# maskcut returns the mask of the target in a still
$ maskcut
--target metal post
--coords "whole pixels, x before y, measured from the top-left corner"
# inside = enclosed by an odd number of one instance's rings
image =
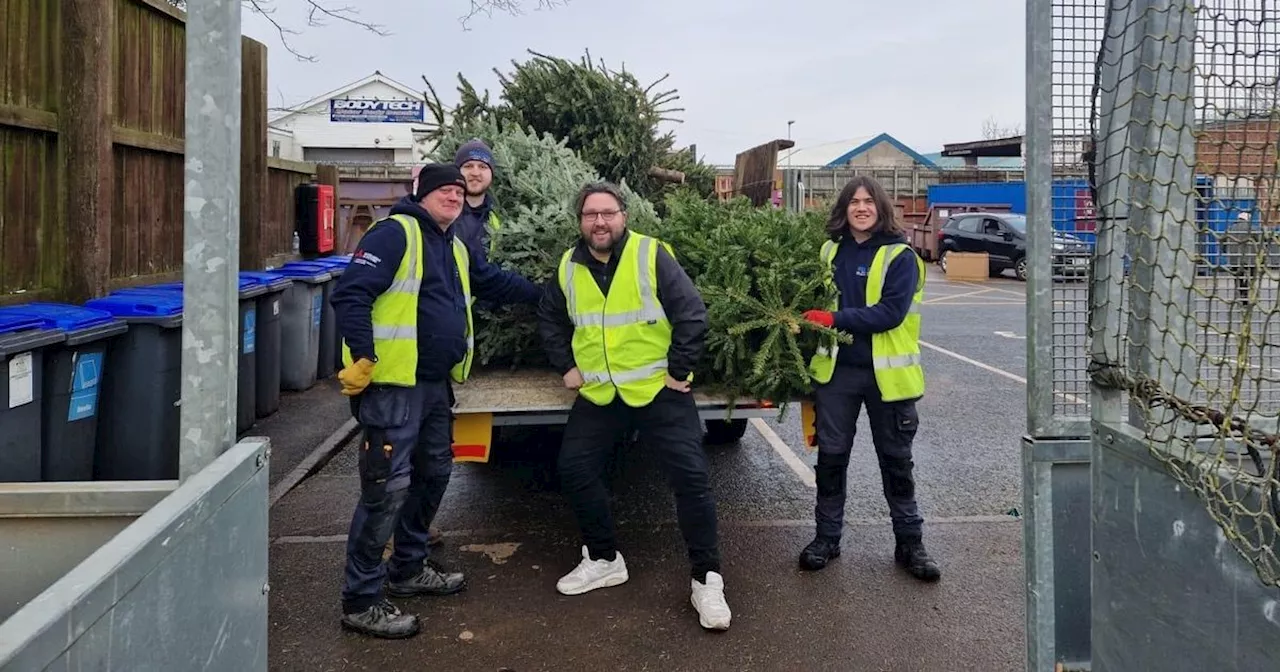
[[[1047,262],[1052,241],[1052,60],[1053,8],[1050,0],[1027,0],[1026,76],[1027,122],[1025,167],[1026,179],[1027,257],[1030,261],[1028,266],[1026,310],[1028,379],[1027,388],[1027,431],[1032,437],[1048,436],[1053,412],[1053,375],[1052,358],[1044,356],[1052,351],[1052,270]]]
[[[1130,75],[1139,69],[1137,46],[1142,39],[1146,26],[1130,9],[1131,0],[1108,0],[1112,25],[1105,26],[1103,35],[1112,36],[1100,42],[1097,104],[1098,116],[1094,150],[1097,226],[1097,244],[1090,280],[1090,360],[1097,364],[1122,367],[1123,309],[1125,283],[1123,251],[1126,245],[1131,203],[1131,171],[1136,157],[1129,145],[1129,126],[1135,92],[1135,78]],[[1095,422],[1118,423],[1123,422],[1123,393],[1118,389],[1090,384],[1091,417]]]
[[[239,219],[241,92],[241,6],[239,0],[209,0],[189,3],[186,28],[184,223],[184,319],[183,324],[179,475],[183,481],[197,473],[234,444],[238,348]]]
[[[1188,400],[1199,375],[1194,339],[1194,302],[1196,235],[1194,64],[1196,10],[1194,0],[1149,0],[1131,3],[1126,13],[1142,32],[1124,47],[1139,46],[1133,68],[1124,74],[1136,79],[1128,134],[1139,147],[1133,158],[1132,204],[1129,236],[1133,278],[1129,301],[1129,369],[1157,381],[1166,392]],[[1169,410],[1148,410],[1136,400],[1130,407],[1130,421],[1158,441],[1176,433]]]

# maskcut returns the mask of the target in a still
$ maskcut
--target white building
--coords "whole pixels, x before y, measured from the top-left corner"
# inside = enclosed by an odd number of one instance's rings
[[[419,163],[431,148],[421,139],[427,127],[435,124],[426,108],[422,92],[395,81],[376,71],[372,75],[309,100],[271,119],[268,124],[268,155],[285,159],[333,163]]]

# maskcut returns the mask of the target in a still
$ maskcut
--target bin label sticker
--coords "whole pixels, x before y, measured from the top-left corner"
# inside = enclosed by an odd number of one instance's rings
[[[277,299],[271,301],[272,315],[274,316],[278,316],[280,312],[280,301]]]
[[[92,353],[77,353],[73,366],[73,375],[67,421],[72,422],[93,417],[96,413],[98,398],[98,392],[102,369],[103,353],[96,352]]]
[[[30,403],[34,400],[33,380],[34,379],[32,353],[26,352],[14,356],[9,363],[8,383],[9,387],[9,408],[15,408]]]
[[[256,311],[250,310],[246,312],[243,326],[242,347],[243,354],[251,354],[255,352],[256,342]]]
[[[323,306],[323,297],[321,293],[317,292],[314,297],[312,303],[312,327],[315,329],[319,329],[321,323],[321,319]]]

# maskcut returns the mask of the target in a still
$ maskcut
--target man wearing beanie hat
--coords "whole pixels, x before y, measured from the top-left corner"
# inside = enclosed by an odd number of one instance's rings
[[[471,248],[487,256],[490,248],[490,234],[502,225],[494,210],[495,203],[488,191],[492,183],[494,164],[492,150],[480,139],[472,139],[461,146],[456,153],[454,163],[462,173],[466,181],[466,200],[463,211],[456,224],[458,236]]]
[[[392,207],[389,217],[371,224],[331,295],[342,339],[344,368],[338,376],[365,434],[358,456],[361,492],[348,535],[341,624],[347,629],[382,638],[406,638],[420,631],[417,616],[402,613],[385,598],[453,594],[465,589],[465,577],[429,561],[429,530],[449,482],[452,468],[452,384],[466,381],[473,357],[472,295],[500,303],[538,303],[543,291],[520,275],[495,267],[457,238],[453,226],[462,211],[466,182],[456,165],[428,164],[415,175],[409,194]],[[388,563],[383,562],[384,548],[394,537],[394,550]]]

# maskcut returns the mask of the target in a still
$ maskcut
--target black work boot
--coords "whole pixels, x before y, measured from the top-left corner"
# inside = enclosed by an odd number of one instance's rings
[[[819,570],[825,567],[831,559],[839,557],[840,553],[840,542],[838,538],[832,538],[821,535],[817,535],[801,552],[799,560],[801,568],[808,570]]]
[[[404,613],[385,599],[363,611],[344,615],[340,621],[343,628],[370,636],[389,639],[402,639],[417,635],[420,629],[418,618],[414,615]]]
[[[410,578],[399,581],[388,581],[386,591],[394,597],[410,597],[422,595],[441,596],[450,595],[463,591],[466,586],[465,576],[458,572],[447,572],[432,561],[428,561],[421,572]]]
[[[928,554],[920,538],[904,537],[898,537],[895,549],[895,562],[913,576],[918,579],[931,582],[939,580],[942,575],[939,566]]]

